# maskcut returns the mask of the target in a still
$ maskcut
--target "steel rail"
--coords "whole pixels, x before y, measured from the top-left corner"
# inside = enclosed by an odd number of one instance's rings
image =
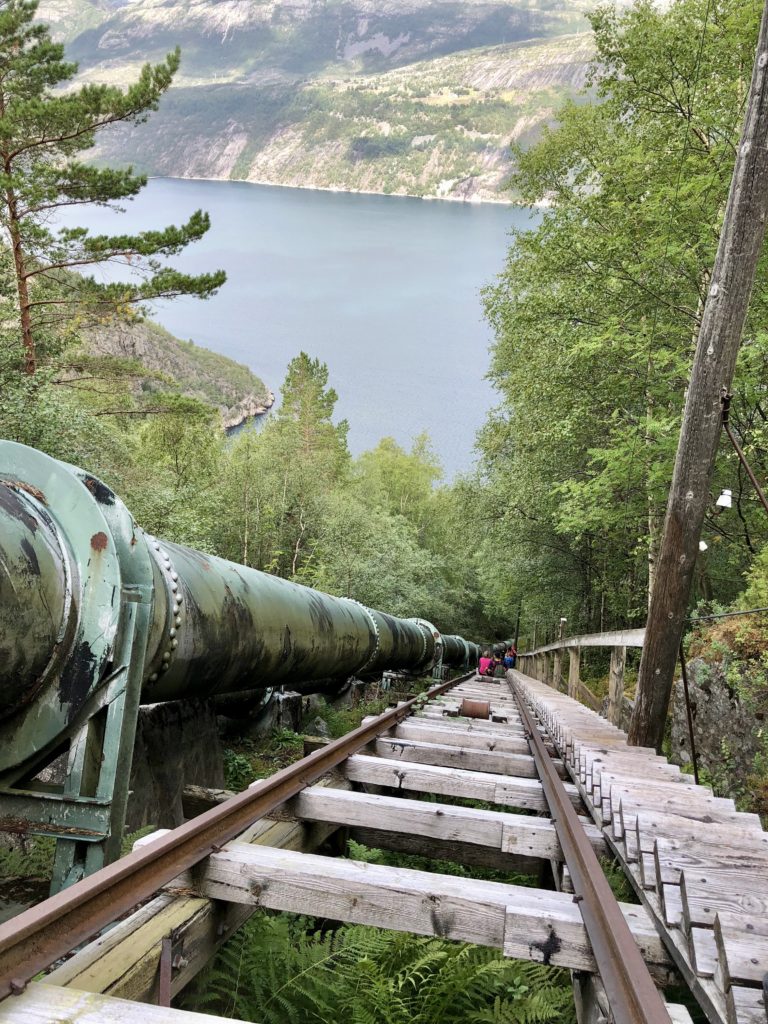
[[[361,747],[408,716],[425,699],[422,694],[386,712],[367,725],[362,726],[193,819],[160,838],[69,887],[0,926],[0,998],[20,992],[35,975],[157,891],[183,871],[192,867],[335,767]],[[472,672],[432,688],[425,696],[431,698],[476,675]]]
[[[604,986],[615,1024],[671,1024],[671,1018],[664,1002],[656,987],[579,819],[556,772],[533,717],[518,684],[513,681],[512,685],[550,812],[572,880],[575,895],[592,948],[599,974]]]

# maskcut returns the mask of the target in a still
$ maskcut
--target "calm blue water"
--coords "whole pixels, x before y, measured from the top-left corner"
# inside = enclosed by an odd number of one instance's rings
[[[155,179],[128,208],[131,225],[122,228],[121,215],[106,211],[77,212],[72,221],[100,231],[134,230],[181,222],[198,207],[210,212],[213,227],[205,238],[173,261],[178,268],[194,272],[223,267],[229,280],[217,297],[206,302],[185,298],[157,305],[153,316],[171,332],[247,364],[278,394],[288,361],[301,350],[328,363],[331,383],[338,393],[337,416],[350,420],[349,444],[354,454],[372,447],[387,434],[406,446],[423,430],[429,434],[449,478],[472,465],[475,434],[497,397],[483,377],[488,369],[490,330],[483,320],[479,292],[502,269],[510,227],[528,224],[528,212],[506,206],[427,202],[405,198],[308,191],[237,183]]]

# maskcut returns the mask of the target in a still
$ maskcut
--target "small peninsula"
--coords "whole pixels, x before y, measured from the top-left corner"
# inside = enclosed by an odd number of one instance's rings
[[[229,431],[243,425],[253,418],[266,414],[275,402],[275,394],[246,366],[192,342],[178,339],[156,323],[148,320],[128,324],[116,323],[92,330],[87,335],[86,344],[90,354],[136,360],[149,372],[147,378],[136,382],[136,389],[146,392],[168,390],[168,381],[173,381],[175,388],[182,394],[199,399],[219,409],[224,429]]]

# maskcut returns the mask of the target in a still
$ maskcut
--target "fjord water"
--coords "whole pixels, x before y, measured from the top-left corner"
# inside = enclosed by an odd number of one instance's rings
[[[152,179],[124,217],[107,211],[79,212],[71,220],[98,231],[132,231],[183,221],[198,207],[209,211],[213,225],[206,237],[172,261],[181,269],[192,272],[224,268],[229,280],[218,296],[206,302],[187,298],[157,304],[153,316],[171,332],[249,365],[278,394],[288,361],[302,350],[328,364],[331,384],[338,393],[337,418],[348,418],[350,448],[355,454],[372,447],[387,434],[406,446],[422,431],[428,432],[449,478],[472,465],[475,434],[497,397],[486,380],[491,332],[483,317],[479,290],[502,270],[511,227],[524,227],[529,221],[528,211],[510,206],[430,202],[407,198],[314,191],[227,182]]]

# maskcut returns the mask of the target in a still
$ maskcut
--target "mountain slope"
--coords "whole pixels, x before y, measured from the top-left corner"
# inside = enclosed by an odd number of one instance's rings
[[[135,76],[144,60],[157,60],[178,43],[182,48],[182,68],[175,86],[146,125],[105,135],[95,157],[110,162],[132,161],[149,174],[241,179],[286,184],[465,198],[495,198],[509,171],[508,142],[537,135],[559,101],[582,87],[591,46],[579,0],[556,0],[547,6],[506,0],[130,0],[42,0],[39,11],[67,41],[68,54],[80,62],[82,80],[123,83]]]

